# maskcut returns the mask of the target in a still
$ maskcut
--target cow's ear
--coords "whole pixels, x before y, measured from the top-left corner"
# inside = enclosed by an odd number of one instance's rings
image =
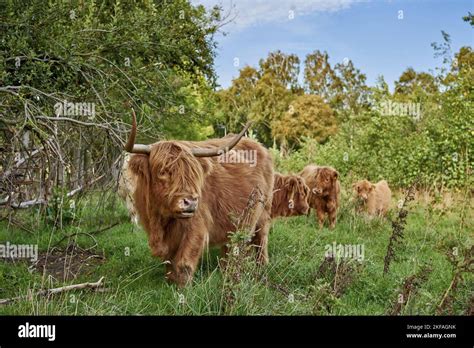
[[[371,184],[370,189],[371,191],[375,189],[375,184]]]
[[[333,174],[333,179],[337,179],[339,175],[340,174],[336,171],[334,171]]]

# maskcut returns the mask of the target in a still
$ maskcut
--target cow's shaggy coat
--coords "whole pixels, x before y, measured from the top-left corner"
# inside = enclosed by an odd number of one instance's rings
[[[360,202],[359,211],[365,211],[370,216],[385,216],[390,207],[391,199],[391,191],[386,180],[382,180],[374,184],[373,184],[367,180],[361,180],[353,185],[354,191],[356,196]]]
[[[216,157],[196,157],[194,149],[205,153],[209,149],[225,146],[229,142],[230,136],[222,139],[214,139],[200,142],[180,141],[161,141],[150,145],[148,154],[132,154],[129,164],[131,170],[137,177],[137,182],[134,199],[140,222],[147,233],[152,254],[168,262],[167,269],[167,278],[181,286],[190,281],[206,246],[220,246],[225,255],[229,232],[235,231],[234,218],[238,217],[246,208],[249,197],[254,189],[258,188],[263,195],[262,201],[256,206],[250,219],[249,228],[255,232],[251,243],[257,246],[257,260],[262,263],[268,262],[267,242],[271,219],[271,208],[273,184],[273,167],[272,160],[267,150],[257,142],[247,138],[242,139],[233,149],[244,151],[256,151],[257,157],[256,166],[251,166],[247,163],[223,163]],[[188,201],[195,202],[191,212],[183,204]],[[147,145],[139,145],[140,152]]]
[[[283,175],[279,173],[275,173],[274,178],[274,187],[272,205],[272,210],[271,214],[272,218],[280,216],[287,217],[307,214],[308,210],[309,210],[308,199],[310,191],[303,178],[297,175]]]
[[[124,157],[123,165],[122,166],[118,183],[118,195],[125,201],[128,212],[131,219],[135,224],[138,223],[138,218],[133,197],[135,191],[136,185],[136,176],[131,171],[129,165],[130,155],[126,153]]]
[[[304,179],[310,190],[310,195],[308,201],[311,208],[315,209],[316,216],[318,220],[320,228],[322,228],[327,213],[331,229],[335,227],[338,207],[339,207],[340,185],[338,178],[339,174],[334,168],[324,166],[308,165],[302,170],[300,174]]]

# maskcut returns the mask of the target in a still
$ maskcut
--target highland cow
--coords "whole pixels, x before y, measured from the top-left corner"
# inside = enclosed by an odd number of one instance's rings
[[[391,191],[388,185],[387,181],[383,180],[373,184],[367,180],[362,180],[352,185],[356,196],[361,203],[358,210],[364,210],[370,217],[377,216],[385,216],[390,207],[391,199]]]
[[[337,210],[339,206],[340,184],[338,180],[339,173],[334,168],[312,165],[308,165],[302,170],[300,174],[304,179],[310,190],[310,193],[308,201],[310,207],[314,209],[321,229],[323,227],[326,214],[328,215],[331,230],[335,227],[337,214]]]
[[[272,160],[267,150],[257,142],[247,138],[241,139],[249,125],[238,135],[230,135],[224,138],[197,142],[187,141],[160,141],[150,145],[134,145],[136,132],[136,120],[134,112],[132,130],[125,148],[127,152],[134,153],[129,162],[130,169],[137,177],[137,184],[134,194],[135,208],[138,213],[140,222],[147,233],[150,248],[153,256],[158,257],[167,262],[167,279],[183,286],[191,281],[205,246],[220,246],[225,255],[229,233],[236,229],[233,219],[245,210],[250,196],[256,188],[261,192],[262,198],[253,210],[249,220],[249,228],[253,235],[251,242],[257,249],[257,262],[264,264],[268,262],[267,246],[269,229],[271,224],[271,205],[273,185],[273,167]],[[224,154],[233,148],[240,151],[256,151],[256,161],[254,166],[247,163],[230,163],[218,160],[215,156]]]
[[[287,217],[301,215],[306,215],[309,209],[308,199],[310,192],[302,177],[295,175],[287,175],[285,176],[279,173],[274,173],[274,185],[271,214],[272,218],[280,216]]]

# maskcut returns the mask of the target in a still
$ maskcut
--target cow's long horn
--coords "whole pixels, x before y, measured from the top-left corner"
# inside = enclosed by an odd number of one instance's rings
[[[132,129],[129,136],[128,140],[124,148],[127,152],[131,153],[148,154],[150,153],[150,147],[149,145],[139,144],[135,144],[136,132],[137,126],[136,121],[136,117],[134,109],[132,107]]]
[[[237,135],[232,138],[228,143],[220,147],[210,149],[200,148],[195,148],[191,149],[193,155],[197,157],[211,157],[220,155],[224,154],[232,149],[238,143],[245,133],[249,128],[253,122],[248,121],[243,130]]]

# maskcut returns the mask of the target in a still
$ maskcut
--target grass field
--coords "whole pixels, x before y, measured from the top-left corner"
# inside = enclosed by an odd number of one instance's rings
[[[23,315],[64,314],[69,315],[318,315],[453,314],[460,315],[472,313],[474,278],[471,272],[461,272],[462,278],[452,284],[456,269],[448,258],[447,253],[454,253],[459,265],[464,260],[462,251],[472,247],[473,213],[466,199],[455,199],[449,207],[434,208],[418,198],[410,203],[404,237],[395,252],[396,258],[391,264],[387,274],[383,275],[384,259],[392,230],[390,221],[382,219],[368,220],[354,213],[349,203],[341,207],[336,230],[317,229],[314,215],[274,220],[269,242],[270,264],[266,267],[258,269],[244,259],[243,274],[229,276],[230,271],[222,272],[218,266],[218,250],[206,251],[191,287],[180,289],[164,281],[164,265],[158,260],[151,257],[144,231],[129,222],[125,208],[117,201],[115,206],[99,209],[100,204],[90,203],[78,213],[78,218],[60,231],[42,222],[29,232],[5,220],[0,222],[0,243],[38,244],[41,254],[59,242],[56,259],[52,259],[47,273],[32,268],[27,261],[7,261],[0,259],[0,298],[27,297],[0,307],[0,314]],[[26,296],[38,290],[83,282],[95,282],[104,275],[106,291],[81,290],[58,294],[47,298],[43,296]],[[363,247],[363,259],[359,261],[349,258],[325,260],[325,252],[332,243]],[[62,281],[67,266],[71,268],[78,277]],[[63,249],[74,240],[80,248]],[[77,232],[86,233],[70,238],[63,237]],[[396,207],[391,215],[392,220],[397,215]],[[450,286],[443,305],[438,308]],[[103,229],[118,222],[113,228]],[[27,215],[33,222],[35,216]]]

